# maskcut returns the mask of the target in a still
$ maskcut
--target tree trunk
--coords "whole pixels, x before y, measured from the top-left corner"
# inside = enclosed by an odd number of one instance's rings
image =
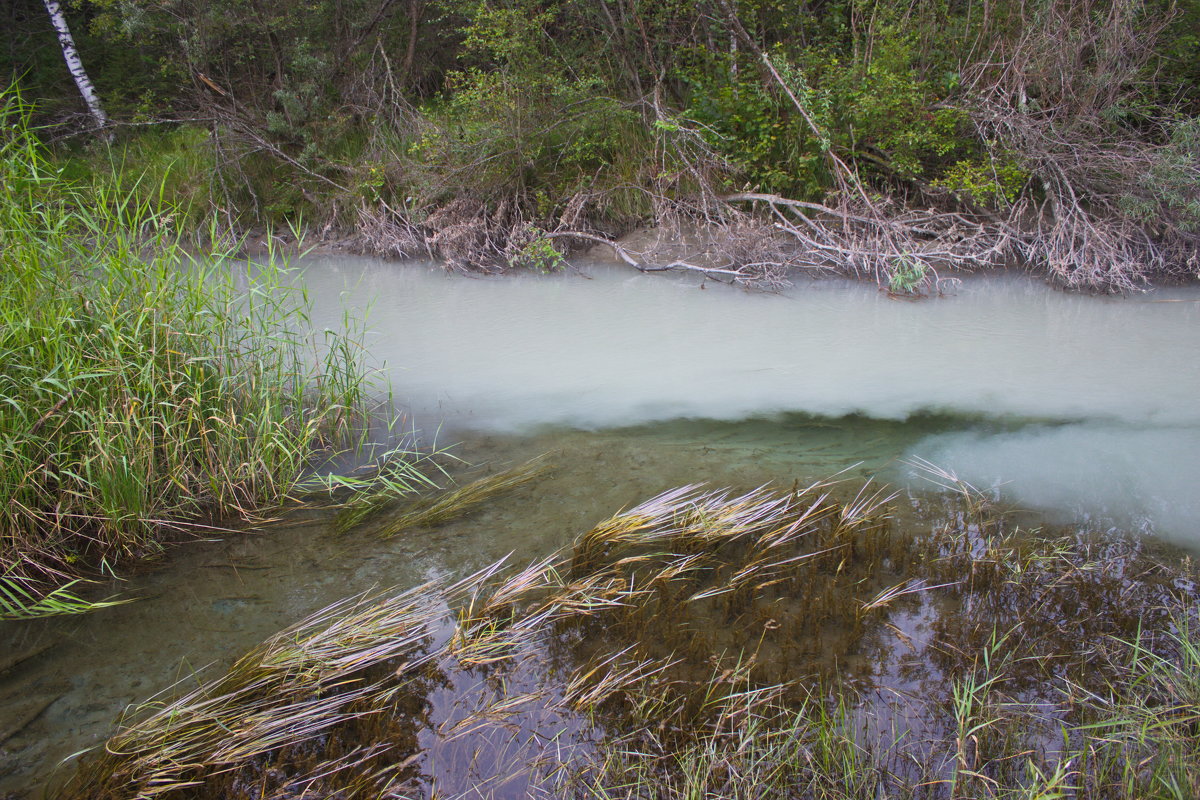
[[[424,3],[420,0],[410,0],[408,9],[409,23],[409,34],[406,51],[402,67],[402,74],[405,84],[410,83],[415,60],[415,54],[417,46],[419,29]]]
[[[66,64],[98,128],[105,128],[109,122],[93,86],[83,66],[60,4],[57,0],[43,0],[56,31]]]

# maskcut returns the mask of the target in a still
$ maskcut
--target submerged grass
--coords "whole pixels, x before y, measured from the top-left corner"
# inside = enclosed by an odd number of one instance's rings
[[[551,467],[541,458],[483,477],[445,491],[431,498],[417,500],[405,509],[387,519],[380,529],[379,534],[389,538],[409,529],[441,525],[464,515],[492,499],[526,484],[545,474]]]
[[[394,502],[429,489],[439,489],[434,473],[446,476],[446,471],[437,460],[438,451],[425,452],[414,446],[403,446],[391,450],[376,459],[363,475],[347,475],[331,474],[310,482],[317,491],[310,494],[325,494],[338,510],[332,524],[337,533],[345,533],[369,520]]]
[[[1192,798],[1200,787],[1200,644],[1193,576],[1147,562],[1136,544],[1022,535],[981,499],[947,495],[924,535],[898,536],[888,492],[817,484],[790,492],[673,490],[599,523],[566,551],[513,573],[496,564],[457,583],[347,601],[271,639],[220,677],[183,696],[135,709],[102,754],[83,767],[64,798],[192,797],[197,798],[328,797],[783,798]]]
[[[365,410],[368,375],[358,343],[351,335],[308,333],[307,299],[272,252],[262,264],[235,263],[215,232],[197,256],[175,235],[174,213],[143,186],[124,186],[118,181],[84,190],[68,182],[46,161],[18,96],[0,95],[0,440],[0,567],[34,597],[46,596],[84,570],[111,572],[120,561],[156,555],[164,539],[229,519],[252,520],[284,501],[320,450],[351,445]],[[17,597],[13,602],[30,612],[39,606]]]
[[[394,698],[413,683],[423,680],[424,668],[431,659],[429,641],[444,613],[444,603],[483,577],[478,574],[450,587],[427,585],[393,596],[363,595],[338,603],[283,631],[237,661],[224,676],[169,702],[151,702],[132,710],[122,732],[108,741],[101,756],[83,768],[61,794],[65,797],[138,797],[182,791],[206,782],[227,786],[231,776],[270,756],[278,760],[285,749],[296,761],[308,746],[325,748],[334,729],[389,710]],[[341,759],[320,758],[318,772],[333,776],[378,760],[381,746],[350,747]],[[390,784],[397,765],[372,764],[378,771],[365,781],[361,775],[350,780],[379,792]],[[292,775],[289,784],[316,783],[320,776]]]
[[[550,468],[544,457],[461,484],[443,488],[437,482],[437,474],[453,484],[455,480],[442,464],[442,459],[458,460],[454,456],[440,449],[426,450],[407,445],[387,451],[357,475],[327,474],[308,480],[300,488],[300,494],[310,507],[327,507],[335,510],[332,525],[335,532],[340,534],[366,527],[374,534],[387,538],[414,528],[439,526],[467,514],[488,501],[522,486],[545,474]]]

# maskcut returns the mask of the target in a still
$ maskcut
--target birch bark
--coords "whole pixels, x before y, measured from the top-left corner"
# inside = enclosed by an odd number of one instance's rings
[[[43,0],[55,29],[68,68],[98,128],[107,127],[109,120],[103,109],[94,87],[83,66],[59,0]]]

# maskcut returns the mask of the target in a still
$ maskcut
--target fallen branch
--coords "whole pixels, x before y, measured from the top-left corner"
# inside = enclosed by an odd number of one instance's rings
[[[795,213],[795,209],[806,209],[847,221],[870,225],[882,225],[901,229],[914,234],[928,236],[944,236],[944,231],[913,225],[899,219],[894,219],[881,216],[867,216],[850,213],[844,209],[837,209],[817,203],[796,200],[773,194],[745,192],[722,196],[720,199],[726,202],[764,202],[773,206],[782,206]],[[961,221],[967,222],[961,215],[949,215]],[[797,214],[806,222],[811,222],[805,215]]]
[[[735,282],[751,285],[759,281],[757,277],[744,268],[732,269],[701,266],[678,260],[658,265],[646,264],[637,260],[623,247],[613,240],[596,235],[577,231],[560,231],[541,234],[544,238],[579,239],[607,246],[626,264],[644,273],[671,271],[693,271],[708,275],[726,275],[734,278]]]

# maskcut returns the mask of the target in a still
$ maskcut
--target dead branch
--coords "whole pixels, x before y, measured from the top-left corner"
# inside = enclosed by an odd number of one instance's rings
[[[756,273],[752,267],[773,266],[771,262],[734,268],[725,268],[707,267],[680,260],[676,260],[663,264],[647,264],[636,259],[620,244],[610,239],[580,231],[557,231],[541,234],[548,239],[573,239],[591,242],[608,247],[626,264],[644,273],[671,271],[693,271],[709,276],[717,275],[730,277],[733,282],[749,286],[761,287],[766,281],[763,273]]]
[[[1158,37],[1171,22],[1170,15],[1150,15],[1139,0],[1069,2],[1057,0],[1046,4],[1043,12],[1015,31],[984,30],[977,50],[991,52],[991,57],[963,65],[963,74],[975,100],[972,115],[980,140],[998,143],[993,151],[1007,156],[1031,176],[1029,190],[1010,206],[1003,222],[1022,261],[1045,267],[1064,286],[1125,291],[1138,290],[1152,274],[1189,273],[1200,258],[1200,238],[1174,219],[1149,177],[1163,160],[1166,147],[1142,126],[1130,127],[1113,120],[1112,109],[1138,106]],[[1190,170],[1180,165],[1174,179],[1182,183],[1200,178],[1200,159],[1194,159]],[[1137,217],[1128,212],[1132,205],[1144,209]],[[1167,122],[1147,120],[1157,127]]]

